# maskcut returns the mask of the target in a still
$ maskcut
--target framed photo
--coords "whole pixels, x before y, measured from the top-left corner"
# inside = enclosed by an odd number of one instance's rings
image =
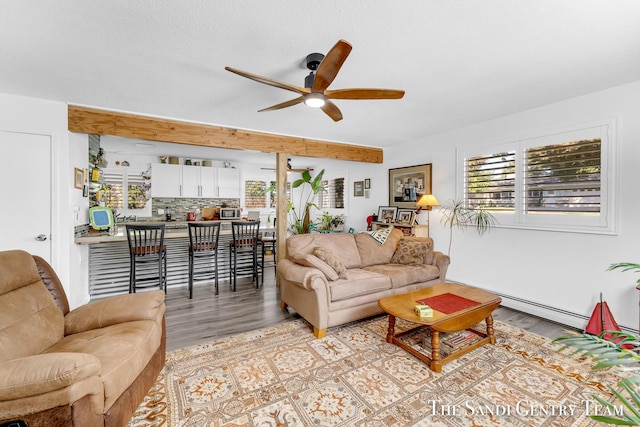
[[[78,168],[74,168],[74,188],[83,190],[84,184],[84,172],[83,170]]]
[[[394,206],[381,206],[379,207],[378,216],[378,221],[387,223],[395,221],[398,207]]]
[[[354,197],[363,197],[364,195],[364,186],[363,181],[355,181],[354,184]]]
[[[432,168],[432,164],[425,164],[406,167],[389,169],[389,205],[406,208],[411,208],[415,207],[417,201],[423,194],[432,194],[431,184]]]
[[[399,210],[398,208],[396,220],[397,222],[402,224],[413,225],[413,224],[415,220],[415,211],[412,209],[406,209],[400,208]]]
[[[364,181],[364,189],[370,189],[371,187],[371,182],[370,178],[366,178]]]

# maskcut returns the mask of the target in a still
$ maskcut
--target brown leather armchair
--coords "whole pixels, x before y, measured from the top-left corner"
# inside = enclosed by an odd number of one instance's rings
[[[155,291],[119,296],[89,303],[70,311],[66,295],[57,275],[46,261],[23,251],[2,251],[0,255],[0,423],[16,420],[25,420],[29,426],[125,426],[155,381],[165,362],[165,346],[164,291]]]

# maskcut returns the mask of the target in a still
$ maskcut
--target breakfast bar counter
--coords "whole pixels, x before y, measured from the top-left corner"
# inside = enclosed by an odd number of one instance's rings
[[[129,283],[129,250],[125,224],[118,224],[117,232],[91,232],[80,234],[75,238],[75,244],[89,245],[89,290],[91,299],[95,299],[128,293]],[[189,296],[186,288],[188,281],[188,248],[189,242],[187,222],[162,222],[165,226],[165,245],[167,249],[167,291],[171,292],[172,288],[185,287],[185,296]],[[232,237],[231,221],[221,221],[221,227],[219,240],[218,271],[220,286],[224,286],[228,283],[230,275],[229,256],[229,243]],[[196,281],[194,286],[209,286],[213,290],[213,286],[204,281]],[[273,228],[261,228],[260,232],[274,232]],[[140,221],[132,224],[158,224],[158,222],[146,222]]]

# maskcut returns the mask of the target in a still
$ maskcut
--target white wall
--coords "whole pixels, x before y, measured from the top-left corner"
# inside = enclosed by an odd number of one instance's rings
[[[70,144],[67,128],[67,107],[65,103],[5,94],[0,94],[0,128],[11,131],[37,133],[51,135],[52,145],[52,192],[52,253],[51,264],[62,281],[71,306],[75,307],[85,301],[89,295],[81,290],[82,284],[80,276],[76,273],[83,261],[81,251],[74,243],[74,225],[83,221],[78,215],[85,200],[82,196],[82,191],[73,188],[73,167],[85,168],[87,161],[87,146],[80,144]],[[20,201],[8,201],[7,206],[20,206]],[[75,290],[80,286],[80,291]]]
[[[635,287],[638,274],[605,271],[611,263],[626,261],[640,263],[638,240],[640,236],[640,199],[638,191],[640,180],[640,145],[637,140],[640,133],[640,81],[631,84],[549,105],[405,144],[385,152],[385,166],[394,167],[424,163],[433,163],[433,193],[442,202],[456,197],[456,148],[476,142],[490,143],[601,118],[617,117],[618,185],[618,235],[601,235],[497,228],[480,238],[472,228],[464,232],[454,231],[448,279],[481,287],[535,303],[529,304],[505,300],[505,304],[583,328],[587,323],[578,316],[589,317],[602,292],[620,326],[638,330],[638,292]],[[449,233],[440,222],[437,207],[431,213],[430,235],[434,238],[436,249],[446,253]],[[539,308],[537,303],[554,309]]]

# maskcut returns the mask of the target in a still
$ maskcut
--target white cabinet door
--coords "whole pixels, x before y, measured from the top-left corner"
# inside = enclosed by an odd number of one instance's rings
[[[166,164],[152,164],[152,187],[151,189],[153,197],[181,197],[181,191],[182,169],[180,165]]]
[[[182,186],[181,197],[189,197],[193,198],[200,197],[200,167],[188,165],[184,165],[182,168]]]
[[[217,174],[216,168],[210,167],[200,167],[200,196],[204,198],[213,198],[218,197]]]
[[[225,198],[240,198],[240,173],[238,169],[228,168],[217,168],[218,191],[218,197]]]

